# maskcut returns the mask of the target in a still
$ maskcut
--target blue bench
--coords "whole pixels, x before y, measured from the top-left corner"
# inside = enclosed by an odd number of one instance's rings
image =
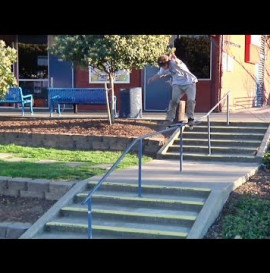
[[[101,105],[106,105],[108,106],[107,102],[108,96],[108,89],[104,88],[48,88],[48,98],[50,110],[50,115],[52,118],[54,110],[57,105],[57,111],[60,117],[61,114],[60,104],[73,104],[74,106],[78,104]],[[114,96],[115,112],[114,112],[116,117],[116,96]],[[107,109],[109,118],[110,116],[108,107]]]
[[[25,112],[24,108],[25,104],[30,104],[30,111],[32,116],[33,114],[33,95],[31,94],[27,95],[23,95],[21,87],[10,87],[8,92],[2,100],[0,97],[0,103],[20,103],[22,107],[22,116],[24,116]]]

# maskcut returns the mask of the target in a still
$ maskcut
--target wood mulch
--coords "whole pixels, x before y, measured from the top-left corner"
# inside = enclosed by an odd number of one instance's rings
[[[0,132],[11,132],[57,134],[73,134],[97,136],[110,136],[133,137],[138,137],[164,129],[164,126],[160,125],[158,121],[129,119],[117,119],[111,126],[107,119],[70,118],[38,118],[30,117],[32,118],[15,117],[0,117]]]

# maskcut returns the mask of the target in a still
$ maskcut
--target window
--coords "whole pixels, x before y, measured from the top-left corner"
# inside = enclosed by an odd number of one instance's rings
[[[18,40],[18,44],[19,66],[19,79],[48,79],[48,61],[47,40],[47,35],[34,35],[36,36],[28,35],[19,35]]]
[[[24,94],[33,94],[35,102],[34,106],[47,106],[47,98],[48,96],[47,91],[49,83],[48,76],[48,39],[47,35],[18,35],[18,56],[19,78],[19,85],[22,89]],[[38,104],[38,100],[42,100],[44,102],[42,104]]]
[[[211,77],[210,67],[211,55],[211,38],[207,35],[180,35],[180,37],[175,39],[174,44],[175,49],[176,47],[176,53],[175,51],[176,56],[180,58],[187,66],[192,73],[199,79],[210,79]]]
[[[251,44],[255,45],[259,47],[261,46],[261,35],[251,35]]]
[[[109,82],[108,76],[105,72],[95,68],[95,69],[90,66],[89,67],[89,83],[100,83]],[[130,73],[124,70],[120,70],[115,73],[116,74],[115,83],[130,83]]]

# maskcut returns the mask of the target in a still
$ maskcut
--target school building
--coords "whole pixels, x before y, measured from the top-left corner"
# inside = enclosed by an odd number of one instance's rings
[[[171,46],[176,46],[176,53],[186,64],[194,75],[198,77],[196,104],[195,112],[207,112],[230,90],[230,109],[245,109],[251,107],[260,107],[269,104],[270,81],[269,62],[269,43],[267,35],[172,35]],[[104,87],[104,75],[91,70],[74,67],[72,63],[64,61],[51,54],[48,49],[53,43],[53,35],[0,35],[0,39],[5,41],[7,45],[16,48],[18,55],[18,61],[13,66],[13,72],[23,90],[23,94],[34,94],[34,107],[48,107],[48,87]],[[138,87],[142,89],[142,111],[166,112],[171,95],[170,76],[147,85],[147,79],[158,71],[157,67],[148,66],[141,70],[134,70],[129,74],[119,71],[115,85],[115,94],[117,98],[117,109],[121,108],[121,90]],[[104,106],[79,105],[77,109],[105,109]],[[225,102],[218,107],[217,111],[226,111]]]

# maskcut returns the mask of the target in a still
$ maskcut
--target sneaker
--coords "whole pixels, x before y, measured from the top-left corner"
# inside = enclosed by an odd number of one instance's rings
[[[166,125],[171,125],[173,122],[173,120],[165,120],[164,123]]]
[[[190,127],[194,126],[194,119],[190,118],[188,120],[188,124]]]

